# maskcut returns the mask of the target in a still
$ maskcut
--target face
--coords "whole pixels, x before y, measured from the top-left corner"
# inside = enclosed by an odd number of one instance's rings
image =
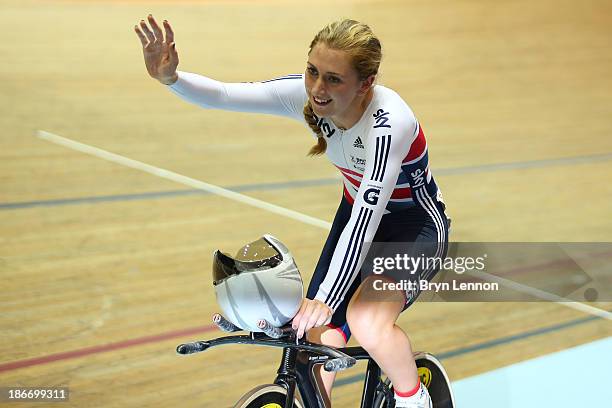
[[[352,65],[348,52],[328,48],[326,45],[319,43],[313,47],[309,55],[305,76],[305,84],[307,93],[314,112],[318,117],[336,118],[340,119],[351,116],[354,110],[356,111],[361,98],[369,88],[365,81],[359,80],[358,73]]]

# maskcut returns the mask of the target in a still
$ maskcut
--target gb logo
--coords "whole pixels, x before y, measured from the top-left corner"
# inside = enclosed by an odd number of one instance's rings
[[[363,197],[365,202],[371,205],[376,205],[378,202],[380,191],[380,189],[376,188],[368,188],[364,193]]]

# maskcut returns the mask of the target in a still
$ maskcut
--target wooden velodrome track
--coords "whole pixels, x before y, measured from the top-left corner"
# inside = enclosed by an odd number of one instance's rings
[[[263,116],[201,110],[182,101],[147,77],[133,25],[149,13],[173,23],[182,68],[226,81],[255,81],[303,71],[308,43],[316,31],[330,20],[347,16],[368,22],[383,42],[385,55],[379,82],[399,91],[416,112],[428,138],[432,168],[453,216],[453,241],[612,241],[612,157],[612,6],[609,1],[413,1],[299,2],[271,1],[0,1],[1,50],[0,75],[0,158],[0,386],[70,386],[70,406],[227,407],[252,385],[272,381],[279,354],[277,350],[230,346],[187,358],[175,356],[174,347],[181,342],[221,335],[209,325],[216,308],[209,267],[213,249],[234,250],[267,232],[279,236],[292,250],[308,282],[327,231],[211,194],[185,194],[192,188],[41,140],[35,134],[40,129],[219,186],[237,188],[250,196],[327,221],[331,221],[342,190],[335,171],[324,158],[306,158],[305,153],[313,141],[303,126],[288,120]],[[416,347],[442,355],[453,380],[612,335],[611,321],[555,303],[533,303],[418,303],[399,319]],[[339,375],[345,382],[335,392],[336,407],[355,407],[360,397],[359,368]],[[610,311],[610,304],[592,305]]]

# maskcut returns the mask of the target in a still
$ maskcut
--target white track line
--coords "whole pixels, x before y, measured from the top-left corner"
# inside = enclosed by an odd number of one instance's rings
[[[471,275],[487,281],[499,283],[501,285],[516,291],[541,299],[552,302],[589,314],[595,315],[608,320],[612,320],[612,313],[580,302],[575,301],[556,295],[525,285],[503,278],[484,272],[475,270],[468,272]]]
[[[296,220],[311,225],[328,230],[331,228],[331,223],[294,211],[259,200],[207,183],[122,156],[45,131],[39,130],[36,135],[41,139],[112,162],[143,171],[150,174],[230,199]],[[551,301],[563,306],[606,319],[612,320],[612,313],[598,308],[558,296],[486,273],[482,273],[481,277],[487,280],[498,282],[502,285],[544,300]]]
[[[275,205],[229,190],[210,184],[167,170],[163,169],[103,150],[99,148],[88,145],[65,138],[39,129],[36,136],[44,140],[112,162],[146,172],[153,175],[214,194],[249,205],[296,220],[311,225],[326,229],[331,229],[331,223]]]

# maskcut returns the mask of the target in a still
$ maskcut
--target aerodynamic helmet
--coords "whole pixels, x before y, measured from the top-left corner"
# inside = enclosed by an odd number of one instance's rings
[[[265,319],[279,328],[293,318],[298,311],[303,297],[303,283],[300,273],[291,253],[285,245],[272,235],[264,235],[263,237],[242,247],[234,257],[217,250],[213,256],[213,280],[217,301],[223,312],[224,317],[240,328],[251,331],[261,331],[257,326],[257,320]]]

